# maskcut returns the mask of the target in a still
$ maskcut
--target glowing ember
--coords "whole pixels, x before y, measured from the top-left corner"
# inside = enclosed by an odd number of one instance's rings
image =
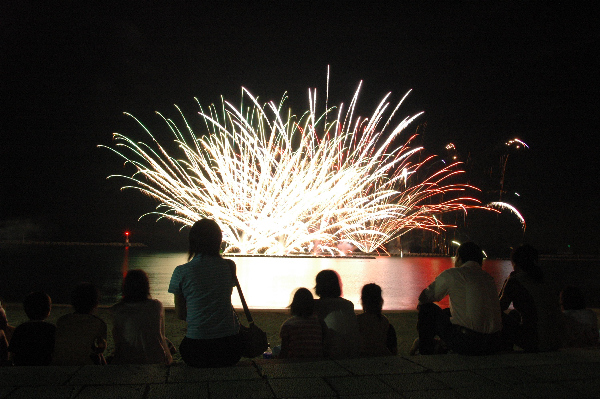
[[[208,130],[197,136],[183,117],[186,129],[180,130],[172,120],[163,117],[174,136],[180,151],[176,157],[172,156],[134,116],[152,140],[149,144],[135,141],[119,133],[114,134],[116,148],[109,148],[138,170],[131,176],[112,175],[128,179],[133,184],[122,187],[137,189],[157,200],[159,204],[154,214],[187,226],[202,217],[214,219],[221,225],[227,246],[225,251],[253,254],[279,254],[317,252],[342,253],[353,246],[364,252],[372,252],[394,238],[416,228],[440,232],[449,226],[440,221],[441,213],[479,207],[479,201],[463,193],[476,187],[455,182],[457,175],[464,173],[457,162],[433,171],[432,155],[421,160],[423,147],[409,147],[416,134],[398,144],[400,134],[419,114],[404,119],[398,123],[392,121],[405,96],[392,110],[386,95],[369,119],[354,115],[360,84],[346,112],[343,104],[336,110],[328,109],[318,117],[316,113],[316,91],[309,91],[309,109],[300,118],[282,110],[285,96],[279,105],[272,102],[262,105],[243,88],[243,100],[251,103],[237,107],[224,100],[220,110],[212,104],[206,113],[200,106],[200,114]]]

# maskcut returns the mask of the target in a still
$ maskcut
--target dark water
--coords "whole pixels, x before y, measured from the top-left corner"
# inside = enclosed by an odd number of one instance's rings
[[[129,269],[142,268],[150,275],[152,296],[160,300],[167,306],[173,306],[173,296],[167,293],[168,282],[174,268],[186,261],[186,253],[158,251],[145,248],[126,248],[101,246],[25,246],[15,245],[0,247],[0,298],[10,302],[20,302],[27,293],[33,290],[42,290],[48,293],[55,303],[69,303],[70,290],[79,281],[91,281],[101,290],[101,304],[109,305],[118,301],[123,273]],[[294,289],[302,286],[313,289],[315,275],[322,269],[334,269],[340,274],[343,284],[344,297],[352,301],[359,308],[360,289],[364,284],[372,282],[379,284],[383,288],[385,310],[402,310],[415,308],[418,295],[440,272],[452,266],[452,259],[440,257],[412,257],[342,258],[286,258],[236,257],[235,261],[238,267],[238,275],[248,303],[252,308],[284,308],[290,303],[290,296]],[[557,289],[569,284],[579,285],[587,295],[590,306],[600,307],[600,260],[543,260],[542,265],[549,280],[556,283]],[[483,267],[495,278],[498,289],[511,270],[510,262],[505,260],[486,260]],[[235,306],[239,305],[238,295],[234,291],[233,300]]]

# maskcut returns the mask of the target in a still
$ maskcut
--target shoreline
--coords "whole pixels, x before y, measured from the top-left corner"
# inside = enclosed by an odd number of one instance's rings
[[[346,258],[369,259],[374,259],[378,257],[404,257],[408,258],[417,257],[440,257],[444,258],[453,257],[453,255],[433,253],[417,253],[405,252],[403,253],[392,252],[388,253],[359,253],[347,255],[333,255],[325,253],[313,254],[265,255],[241,254],[235,253],[221,254],[225,257],[258,257],[281,258]],[[134,242],[129,243],[121,242],[83,242],[61,241],[45,241],[23,240],[0,240],[0,245],[29,246],[102,246],[121,247],[144,248],[149,248],[147,244]],[[582,254],[559,253],[555,254],[539,254],[540,261],[549,260],[563,260],[567,261],[584,260],[600,260],[600,254]],[[510,260],[506,257],[491,257],[485,259],[496,260]]]
[[[37,241],[15,240],[0,240],[0,245],[4,244],[9,245],[20,245],[25,246],[29,245],[38,246],[103,246],[126,247],[132,247],[145,248],[149,247],[145,244],[141,243],[108,242],[104,243],[100,242],[79,242],[57,241]]]

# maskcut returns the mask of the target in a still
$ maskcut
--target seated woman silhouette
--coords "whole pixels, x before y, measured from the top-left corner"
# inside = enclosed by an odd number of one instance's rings
[[[316,277],[316,282],[315,291],[319,299],[315,301],[315,312],[319,320],[323,321],[327,327],[324,342],[324,352],[326,357],[335,358],[344,358],[355,357],[359,355],[360,345],[360,336],[355,312],[353,303],[341,297],[342,293],[342,287],[341,280],[337,272],[327,269],[319,272]]]
[[[527,352],[549,351],[558,349],[561,345],[564,333],[564,324],[560,310],[558,293],[545,283],[543,273],[538,264],[538,251],[529,245],[523,245],[515,250],[510,257],[514,269],[505,282],[500,294],[500,301],[502,312],[506,311],[512,302],[514,310],[502,314],[502,335],[505,347],[512,349],[513,343]]]
[[[142,270],[137,269],[128,271],[123,282],[123,293],[122,300],[111,307],[113,319],[113,336],[115,348],[111,364],[145,364],[162,363],[167,365],[172,363],[172,357],[165,334],[164,310],[161,302],[150,297],[150,287],[147,274]]]
[[[222,240],[222,233],[218,224],[213,220],[201,219],[192,226],[189,233],[189,262],[176,267],[170,281],[168,292],[174,294],[176,311],[179,318],[187,322],[187,332],[179,348],[182,358],[186,364],[196,367],[222,367],[234,365],[241,359],[239,332],[239,323],[231,301],[232,289],[235,285],[234,277],[236,270],[234,261],[223,259],[220,254],[220,247]]]

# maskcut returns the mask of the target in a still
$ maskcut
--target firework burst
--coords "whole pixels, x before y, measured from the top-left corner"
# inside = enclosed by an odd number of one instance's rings
[[[147,214],[169,219],[183,226],[191,225],[200,218],[212,218],[220,224],[227,245],[225,251],[253,254],[278,254],[320,252],[339,253],[338,244],[349,243],[364,252],[372,252],[394,238],[416,228],[440,232],[450,226],[441,222],[441,213],[480,207],[478,200],[467,195],[476,187],[457,182],[462,171],[459,163],[453,163],[431,172],[434,156],[423,156],[423,147],[411,147],[416,134],[402,141],[399,136],[419,114],[394,122],[394,117],[407,94],[393,108],[388,101],[390,94],[386,94],[369,119],[354,115],[360,88],[360,84],[347,110],[342,105],[317,115],[316,90],[309,92],[309,109],[299,118],[283,108],[285,96],[279,104],[271,102],[260,104],[257,98],[243,88],[241,106],[236,106],[224,100],[218,108],[212,104],[206,111],[198,103],[206,131],[197,136],[181,112],[184,129],[161,115],[173,135],[178,149],[175,157],[134,117],[150,138],[149,142],[137,142],[119,133],[114,134],[115,146],[109,148],[137,169],[131,176],[109,175],[126,179],[131,183],[123,187],[136,189],[159,201],[156,210]]]

